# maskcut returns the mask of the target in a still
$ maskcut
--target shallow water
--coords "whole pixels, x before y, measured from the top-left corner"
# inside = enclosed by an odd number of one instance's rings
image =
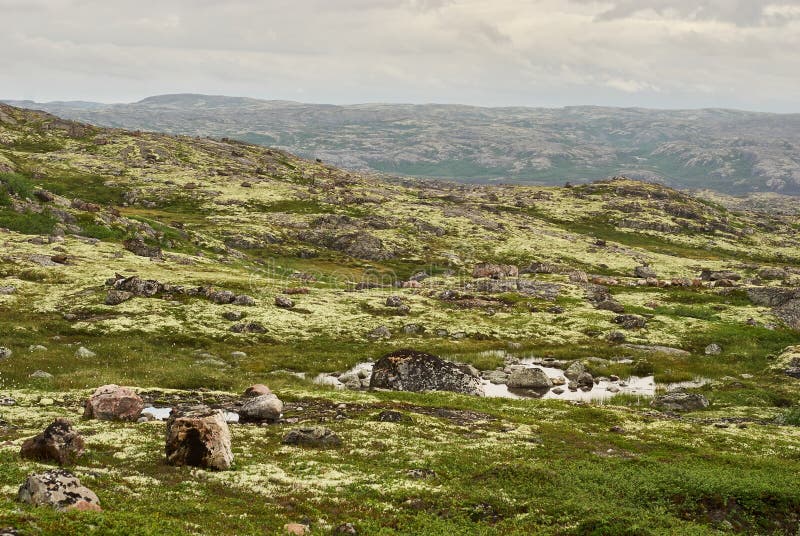
[[[605,401],[619,394],[623,394],[647,398],[655,396],[657,389],[666,390],[699,387],[711,380],[702,377],[691,381],[671,383],[656,383],[653,376],[633,376],[613,382],[607,379],[601,380],[589,391],[570,391],[567,387],[568,381],[564,376],[564,371],[558,368],[544,366],[539,358],[529,357],[521,360],[519,365],[529,368],[540,368],[552,379],[562,378],[565,383],[546,390],[510,389],[504,384],[494,384],[485,379],[480,379],[486,397],[492,397],[516,399],[553,399],[575,401]],[[345,385],[335,376],[323,373],[314,378],[314,383],[332,386],[338,389],[344,389]],[[370,375],[374,362],[365,362],[358,364],[341,375],[363,371]],[[501,357],[506,355],[505,350],[491,351]],[[561,393],[553,392],[553,389],[564,389]]]
[[[151,414],[156,420],[163,421],[168,419],[172,411],[172,407],[155,407],[151,406],[143,409],[141,414],[147,413]],[[239,417],[238,413],[223,410],[225,421],[229,423],[236,423],[239,421]]]

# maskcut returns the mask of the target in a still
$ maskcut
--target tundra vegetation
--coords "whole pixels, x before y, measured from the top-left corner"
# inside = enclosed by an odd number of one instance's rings
[[[355,173],[248,143],[98,128],[0,104],[0,527],[12,534],[727,534],[797,534],[800,523],[800,221],[794,213],[737,206],[732,199],[703,200],[672,189],[621,177],[573,187],[483,186],[398,179]],[[243,422],[205,422],[211,436],[229,427],[230,450],[221,450],[227,471],[166,462],[164,421],[133,415],[127,420],[101,420],[106,407],[84,405],[109,383],[129,387],[124,396],[160,408],[176,408],[173,420],[206,418],[196,405],[241,412]],[[318,374],[341,373],[391,353],[392,364],[423,352],[460,364],[444,368],[471,386],[486,378],[487,395],[373,389],[363,377],[341,389],[314,381]],[[52,469],[54,463],[26,454],[24,444],[62,417],[75,429],[52,428],[65,437],[83,436],[60,460],[100,501],[67,511],[18,501],[18,490],[28,476]],[[490,397],[489,381],[504,386],[529,357],[562,371],[569,382],[548,392],[526,391],[521,398]],[[652,377],[658,399],[621,390],[626,379]],[[583,402],[569,399],[571,389],[612,394]]]

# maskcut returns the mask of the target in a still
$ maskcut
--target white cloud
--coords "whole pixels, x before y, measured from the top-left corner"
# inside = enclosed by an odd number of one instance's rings
[[[322,102],[400,101],[407,102],[458,102],[495,105],[543,105],[598,104],[679,107],[719,106],[799,111],[800,54],[800,0],[493,0],[270,0],[141,0],[135,3],[94,0],[0,0],[6,32],[0,33],[0,86],[3,98],[129,100],[164,92],[206,92]]]

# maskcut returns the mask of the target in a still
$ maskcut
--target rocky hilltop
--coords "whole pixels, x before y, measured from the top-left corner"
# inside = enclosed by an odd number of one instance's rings
[[[479,185],[394,179],[341,169],[276,149],[228,139],[199,138],[97,127],[0,104],[0,483],[0,527],[7,533],[83,534],[91,527],[111,533],[172,534],[490,534],[548,534],[795,533],[800,515],[797,450],[800,418],[800,221],[794,212],[761,212],[743,204],[734,209],[663,186],[622,177],[572,186]]]
[[[484,108],[471,106],[382,104],[338,106],[203,95],[162,95],[129,104],[106,105],[81,102],[32,103],[27,101],[15,103],[99,125],[203,136],[229,137],[264,145],[281,147],[291,152],[353,170],[437,178],[469,182],[521,182],[562,185],[565,181],[584,182],[621,174],[634,178],[660,182],[676,188],[709,188],[719,192],[740,195],[756,192],[776,192],[800,195],[800,115],[757,113],[718,109],[686,110],[657,110],[584,106],[555,109],[533,108]]]

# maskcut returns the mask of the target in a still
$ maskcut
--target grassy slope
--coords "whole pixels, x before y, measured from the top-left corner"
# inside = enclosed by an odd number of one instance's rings
[[[767,424],[798,405],[797,385],[769,371],[770,358],[799,338],[788,329],[746,326],[745,319],[776,323],[769,310],[715,289],[682,290],[629,287],[633,267],[646,260],[664,277],[695,277],[701,268],[734,269],[751,278],[760,265],[799,266],[797,222],[729,211],[660,187],[625,181],[576,188],[478,187],[392,183],[347,173],[279,152],[240,144],[91,129],[2,107],[0,113],[0,228],[0,286],[15,285],[17,293],[0,296],[0,345],[13,349],[14,357],[0,363],[0,394],[11,393],[21,404],[0,410],[0,439],[0,521],[39,533],[62,533],[222,534],[279,533],[283,523],[308,518],[319,534],[329,525],[352,520],[363,533],[711,534],[720,531],[767,533],[796,530],[800,499],[797,483],[797,427]],[[254,382],[266,382],[292,405],[286,415],[309,423],[324,422],[343,436],[344,448],[321,453],[280,446],[279,439],[291,426],[233,427],[236,471],[216,475],[164,466],[161,424],[127,425],[80,421],[90,452],[75,470],[101,497],[106,513],[59,515],[14,504],[12,496],[26,473],[42,466],[18,460],[18,446],[56,415],[76,416],[89,389],[108,382],[179,391],[181,397],[207,389],[237,392]],[[502,363],[486,350],[507,349],[512,341],[518,353],[577,359],[589,356],[646,358],[659,379],[714,378],[704,389],[713,407],[677,421],[650,414],[640,400],[617,398],[611,406],[469,398],[460,396],[330,392],[277,370],[315,373],[342,369],[395,347],[411,346],[492,368]],[[538,275],[537,280],[562,284],[563,315],[548,314],[549,301],[504,294],[492,308],[462,309],[437,299],[439,291],[471,283],[471,266],[479,261],[548,262],[622,278],[610,291],[630,312],[654,314],[646,330],[629,333],[630,342],[675,345],[692,351],[692,357],[649,356],[605,343],[614,314],[594,309],[566,274]],[[208,284],[254,295],[259,305],[242,309],[269,329],[266,335],[234,335],[220,314],[233,308],[198,298],[138,298],[115,307],[104,305],[104,281],[116,272],[185,285]],[[361,260],[307,239],[317,217],[347,216],[346,230],[377,236],[393,255],[385,260]],[[421,288],[344,292],[352,281],[402,279],[423,268],[434,274]],[[166,260],[157,263],[122,250],[121,239],[144,232],[144,223],[155,231],[146,239],[165,248]],[[311,294],[295,296],[295,311],[276,309],[271,302],[285,287],[309,285]],[[399,407],[415,419],[411,424],[375,423],[372,416],[388,406]],[[411,306],[410,316],[396,316],[382,304],[388,294],[400,294]],[[630,220],[680,227],[679,232],[638,231],[619,223]],[[369,342],[364,333],[385,324],[396,334],[387,342]],[[231,238],[271,237],[249,250],[224,245]],[[69,264],[41,267],[30,258],[64,253]],[[29,239],[65,229],[64,242],[36,244]],[[748,422],[748,428],[715,428],[712,423],[733,417]],[[409,468],[432,469],[437,476],[419,481],[405,475]],[[629,364],[594,369],[594,373],[630,375]],[[722,356],[706,358],[701,350],[712,341],[724,346]],[[48,203],[36,202],[37,187],[64,197]],[[69,206],[75,197],[100,206],[95,213]],[[669,215],[676,204],[697,214],[692,221]],[[424,324],[425,335],[402,335],[403,324]],[[295,271],[314,273],[318,281],[307,285],[290,276]],[[27,377],[38,368],[56,375],[50,382]],[[413,224],[412,218],[443,229],[441,237]],[[435,335],[439,328],[468,334],[465,340]],[[75,358],[79,344],[96,351],[95,358]],[[335,419],[337,403],[347,403],[347,419]],[[216,355],[216,363],[197,358],[197,349]],[[434,413],[440,407],[479,414]],[[55,406],[40,405],[41,396],[56,400]],[[706,231],[690,228],[707,225],[723,230]],[[626,433],[608,432],[616,424]]]

